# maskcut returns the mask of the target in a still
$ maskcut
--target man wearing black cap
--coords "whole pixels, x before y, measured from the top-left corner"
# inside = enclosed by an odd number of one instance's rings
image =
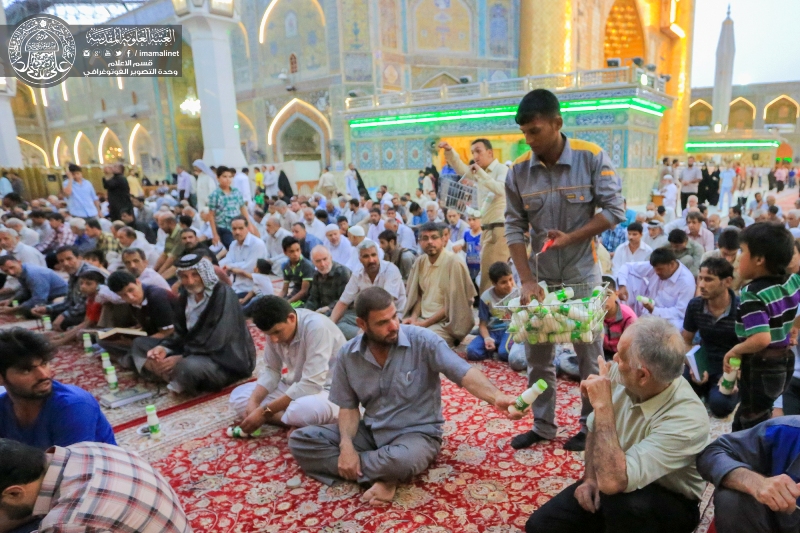
[[[210,261],[199,254],[183,255],[175,265],[181,286],[178,306],[175,314],[174,333],[165,339],[139,338],[134,341],[130,354],[133,365],[139,373],[156,380],[168,383],[168,388],[178,393],[194,394],[219,390],[235,381],[251,376],[255,366],[255,346],[246,324],[242,309],[237,296],[229,286],[220,282]]]

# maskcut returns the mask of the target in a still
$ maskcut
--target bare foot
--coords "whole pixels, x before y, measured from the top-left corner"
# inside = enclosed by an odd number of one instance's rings
[[[288,430],[287,437],[287,438],[291,437],[292,433],[299,428],[292,426],[290,426]]]
[[[368,503],[372,506],[382,506],[391,504],[396,491],[397,486],[398,485],[384,482],[377,482],[363,495],[367,497],[367,493],[373,492],[372,493]]]

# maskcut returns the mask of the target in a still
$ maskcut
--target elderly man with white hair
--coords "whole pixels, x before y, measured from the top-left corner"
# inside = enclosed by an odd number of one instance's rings
[[[348,230],[348,239],[352,247],[350,260],[345,265],[354,273],[361,268],[362,264],[360,260],[357,248],[359,244],[366,240],[366,232],[364,228],[360,226],[351,226]],[[384,253],[378,246],[379,259],[384,260]]]
[[[328,224],[326,227],[324,246],[329,250],[334,261],[344,266],[352,259],[353,249],[348,239],[343,238],[338,224]]]
[[[793,209],[788,211],[786,215],[786,226],[795,239],[800,238],[800,218],[800,209]]]
[[[291,232],[281,226],[280,218],[273,216],[268,218],[265,225],[266,229],[263,237],[267,250],[266,258],[272,263],[272,274],[282,277],[282,266],[288,260],[283,251],[282,243],[284,238],[292,236]]]
[[[69,220],[67,224],[75,238],[73,244],[81,253],[84,253],[95,249],[96,247],[97,240],[88,235],[86,231],[86,221],[81,218],[74,217]]]
[[[326,225],[316,217],[313,209],[309,207],[302,209],[302,221],[306,229],[306,231],[316,237],[323,243],[325,239]]]
[[[12,254],[23,264],[30,264],[37,266],[46,267],[46,263],[44,255],[32,246],[25,244],[20,241],[18,233],[12,228],[0,226],[0,255]]]
[[[5,225],[10,228],[15,230],[18,234],[21,242],[29,246],[34,246],[39,243],[40,239],[39,232],[27,227],[23,221],[17,218],[10,218],[6,220]]]
[[[292,225],[299,221],[298,215],[289,208],[286,202],[282,200],[277,200],[274,205],[281,227],[289,232],[292,232]]]
[[[659,248],[668,244],[668,238],[664,230],[664,227],[662,223],[656,220],[651,220],[645,225],[646,233],[643,238],[643,242],[653,249]]]
[[[689,533],[695,529],[700,519],[698,504],[706,485],[696,469],[696,458],[708,443],[710,426],[707,412],[702,402],[682,376],[686,348],[677,329],[663,318],[642,317],[622,333],[613,363],[606,363],[602,355],[598,357],[599,375],[591,375],[581,383],[581,390],[595,409],[586,422],[589,430],[586,446],[584,476],[533,513],[526,525],[526,532],[611,531],[630,532],[661,531]]]
[[[380,259],[381,250],[377,244],[370,240],[361,240],[354,250],[358,253],[359,268],[354,271],[339,300],[335,305],[330,316],[332,321],[336,324],[348,340],[359,334],[360,330],[356,324],[356,316],[353,305],[359,293],[369,287],[378,286],[387,291],[394,299],[399,318],[402,318],[402,312],[406,304],[406,293],[405,284],[399,270],[394,264]]]
[[[397,236],[397,246],[414,251],[418,250],[417,241],[413,231],[407,225],[398,223],[396,218],[388,218],[384,223],[385,230],[393,231]]]
[[[329,316],[342,294],[351,277],[351,271],[345,266],[333,260],[330,252],[325,246],[317,245],[311,250],[311,260],[314,265],[315,270],[310,289],[304,305],[305,309],[311,310]]]

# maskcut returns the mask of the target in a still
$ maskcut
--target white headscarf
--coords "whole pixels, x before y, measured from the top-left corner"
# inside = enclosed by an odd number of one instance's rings
[[[213,179],[216,184],[217,182],[217,178],[215,173],[207,166],[203,160],[198,159],[193,162],[193,166],[200,169],[204,174],[206,174]]]

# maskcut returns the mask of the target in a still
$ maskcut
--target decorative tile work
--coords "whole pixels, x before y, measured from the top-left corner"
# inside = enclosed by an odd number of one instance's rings
[[[405,139],[405,158],[406,168],[423,168],[426,164],[426,152],[424,148],[424,139]]]
[[[366,170],[376,170],[380,168],[378,161],[374,153],[374,147],[372,142],[355,142],[357,143],[352,143],[354,147],[350,150],[353,152],[353,158],[356,162],[358,168]]]
[[[581,113],[567,114],[570,124],[581,127],[582,126],[602,126],[615,124],[618,120],[615,113],[611,112],[598,112],[596,113]]]
[[[584,131],[578,131],[574,132],[574,138],[594,143],[601,147],[605,151],[610,153],[611,137],[611,132],[608,130],[586,130]]]
[[[627,130],[613,130],[611,148],[609,152],[611,156],[612,162],[615,167],[627,167],[625,159],[626,153]]]
[[[628,166],[632,168],[638,168],[642,167],[642,143],[643,133],[639,131],[630,131],[629,134],[628,159]]]
[[[381,168],[387,170],[395,170],[405,168],[404,163],[404,144],[402,140],[386,140],[380,142],[380,154]]]
[[[657,139],[656,135],[649,133],[643,133],[641,164],[642,167],[650,167],[655,164],[657,157],[656,149]]]

